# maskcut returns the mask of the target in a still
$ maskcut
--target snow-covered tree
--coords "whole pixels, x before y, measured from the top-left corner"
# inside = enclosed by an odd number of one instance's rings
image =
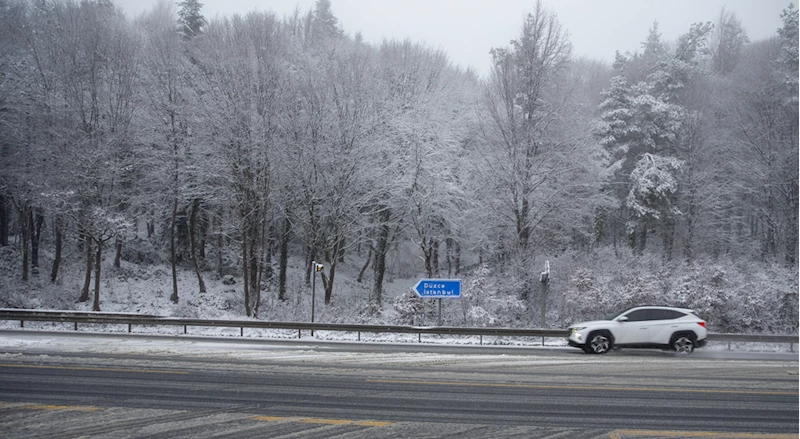
[[[185,39],[190,39],[202,33],[204,27],[208,22],[201,13],[203,5],[199,0],[183,0],[177,3],[178,9],[178,26],[179,30],[183,35]],[[158,5],[159,8],[167,5]]]
[[[722,75],[727,75],[731,73],[738,63],[741,57],[744,45],[748,43],[749,39],[743,26],[740,19],[732,12],[728,11],[723,7],[719,15],[712,33],[709,39],[709,48],[711,52],[711,61],[713,71]]]
[[[514,260],[524,266],[529,263],[532,255],[530,247],[543,221],[554,212],[554,199],[558,197],[558,187],[553,185],[558,174],[571,163],[567,157],[574,146],[564,143],[555,130],[560,118],[565,94],[562,79],[571,58],[572,47],[565,32],[554,14],[546,10],[541,2],[537,2],[534,12],[525,17],[520,34],[508,48],[496,48],[492,50],[493,66],[487,89],[484,107],[486,118],[483,128],[485,145],[478,153],[482,158],[483,197],[487,200],[488,207],[501,221],[499,235],[509,237],[503,244],[511,250]]]
[[[210,22],[202,39],[196,39],[193,54],[202,76],[195,82],[196,92],[203,95],[201,107],[202,115],[201,136],[213,146],[208,171],[223,186],[237,218],[237,235],[241,249],[242,272],[245,278],[244,287],[245,311],[247,315],[257,315],[259,310],[262,278],[265,270],[267,221],[270,217],[273,161],[279,132],[278,113],[284,77],[280,62],[285,45],[279,23],[272,14],[254,13],[244,17],[236,16]]]

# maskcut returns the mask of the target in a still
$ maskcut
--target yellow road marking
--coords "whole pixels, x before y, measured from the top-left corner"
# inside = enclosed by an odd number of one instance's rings
[[[329,419],[307,418],[297,420],[297,422],[315,424],[343,425],[349,424],[353,424],[355,422],[350,420],[334,419]]]
[[[356,425],[364,426],[379,427],[388,426],[392,424],[391,422],[379,421],[359,421]]]
[[[256,421],[261,421],[270,422],[279,421],[288,419],[290,419],[286,417],[268,416],[256,416],[250,419]]]
[[[0,367],[15,368],[51,369],[68,370],[95,371],[112,371],[119,372],[142,373],[173,374],[186,375],[190,372],[182,371],[158,370],[154,369],[132,369],[112,368],[92,367],[70,366],[55,366],[39,365],[17,364],[0,364]]]
[[[310,418],[290,417],[266,416],[256,416],[251,418],[251,420],[258,421],[272,422],[279,421],[297,422],[311,424],[336,425],[353,425],[371,427],[382,427],[391,425],[391,422],[377,421],[361,421],[341,419]]]
[[[12,408],[32,410],[54,410],[90,412],[99,411],[104,410],[100,408],[88,406],[76,406],[56,405],[34,404],[20,404],[0,403],[0,408]]]
[[[615,387],[560,385],[547,385],[525,384],[464,382],[438,381],[396,380],[374,380],[365,380],[371,383],[404,384],[447,386],[490,387],[515,388],[544,389],[592,390],[630,391],[647,392],[651,392],[655,391],[662,392],[693,393],[741,394],[762,395],[798,395],[798,392],[776,391],[727,390],[723,389],[688,389],[668,388],[646,387]]]
[[[798,438],[797,434],[774,434],[756,433],[710,432],[672,431],[650,430],[615,430],[609,434],[609,439],[618,439],[652,437],[697,438],[740,439],[789,439]]]

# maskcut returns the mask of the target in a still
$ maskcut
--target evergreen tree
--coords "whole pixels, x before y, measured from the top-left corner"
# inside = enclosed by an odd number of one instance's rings
[[[786,84],[790,87],[793,97],[792,101],[797,104],[798,82],[798,9],[792,4],[782,12],[781,16],[784,26],[778,29],[778,34],[781,40],[781,52],[778,59],[783,72],[786,76]]]
[[[178,12],[179,20],[178,18],[179,29],[186,39],[190,39],[202,33],[202,29],[208,23],[200,11],[204,5],[198,0],[183,0],[176,5],[180,8]]]
[[[654,64],[664,56],[666,51],[661,41],[661,35],[658,31],[658,22],[655,21],[649,31],[648,37],[642,44],[643,53],[642,58],[647,66]]]
[[[313,35],[316,41],[343,36],[343,32],[339,26],[337,17],[335,17],[332,11],[331,0],[316,0],[315,9],[313,16]]]

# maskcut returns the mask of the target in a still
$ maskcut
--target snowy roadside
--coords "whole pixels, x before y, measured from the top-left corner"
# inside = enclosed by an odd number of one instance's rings
[[[544,338],[544,346],[540,337],[524,338],[520,337],[470,336],[450,336],[431,334],[420,335],[415,334],[373,333],[362,332],[361,334],[336,331],[315,331],[313,336],[307,331],[302,331],[299,336],[297,330],[245,328],[243,332],[238,328],[204,327],[188,327],[186,334],[183,327],[175,326],[157,326],[137,325],[132,327],[132,332],[136,334],[151,335],[217,337],[229,337],[237,339],[270,340],[330,341],[388,343],[405,343],[458,346],[557,347],[567,347],[566,341],[559,338]],[[797,353],[798,347],[783,343],[763,343],[710,341],[704,350],[748,352]],[[24,329],[35,331],[52,331],[75,332],[73,323],[40,322],[25,322]],[[80,326],[78,332],[121,334],[127,333],[127,325],[101,324],[92,324]],[[0,329],[20,329],[20,324],[16,321],[0,321]]]

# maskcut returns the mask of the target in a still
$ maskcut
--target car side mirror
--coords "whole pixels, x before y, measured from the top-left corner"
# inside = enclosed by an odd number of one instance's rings
[[[617,319],[618,322],[624,322],[628,321],[628,317],[626,316],[622,316]]]

